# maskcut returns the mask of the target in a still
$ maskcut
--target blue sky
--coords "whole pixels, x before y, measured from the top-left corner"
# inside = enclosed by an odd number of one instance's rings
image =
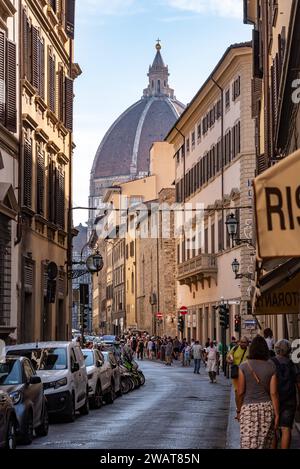
[[[157,37],[161,39],[163,59],[169,67],[171,87],[175,89],[176,98],[187,104],[199,89],[226,49],[230,44],[251,39],[251,28],[242,23],[242,0],[77,0],[75,51],[75,61],[81,65],[83,73],[76,81],[75,90],[74,140],[77,146],[74,157],[74,206],[87,206],[88,202],[90,172],[97,148],[106,131],[117,117],[128,107],[140,98],[144,89],[147,85],[147,71],[155,56],[155,45]],[[87,211],[74,211],[74,223],[85,222],[87,218]]]

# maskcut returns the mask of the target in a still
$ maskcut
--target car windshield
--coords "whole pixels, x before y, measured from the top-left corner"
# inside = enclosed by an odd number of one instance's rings
[[[43,353],[39,368],[39,370],[62,370],[67,368],[67,358],[66,349],[64,348],[50,348],[46,349],[43,349]]]
[[[101,340],[105,342],[106,341],[115,341],[115,336],[111,335],[105,335],[101,337]]]
[[[67,359],[66,350],[63,348],[48,348],[43,349],[39,348],[35,348],[33,349],[24,349],[12,350],[8,351],[7,355],[14,355],[27,357],[31,362],[35,370],[62,370],[67,368]]]
[[[22,371],[21,366],[19,360],[17,360],[9,359],[0,363],[0,386],[9,385],[17,385],[22,384]]]
[[[11,350],[7,352],[7,355],[18,356],[26,357],[27,358],[31,361],[32,365],[35,370],[39,369],[40,364],[42,355],[42,351],[43,350],[39,349],[34,348],[36,349],[25,349]]]
[[[93,352],[89,351],[83,351],[85,361],[85,365],[88,366],[92,366],[94,363],[94,359]]]

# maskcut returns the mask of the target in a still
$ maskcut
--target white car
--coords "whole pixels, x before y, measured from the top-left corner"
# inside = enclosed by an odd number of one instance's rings
[[[113,390],[112,372],[109,363],[105,362],[104,357],[101,352],[96,349],[84,349],[82,350],[84,357],[88,375],[89,395],[90,403],[91,407],[98,409],[101,407],[103,398],[108,403],[113,403]]]
[[[83,355],[80,346],[73,342],[38,342],[36,343],[24,344],[7,347],[6,350],[7,355],[24,356],[30,359],[36,371],[37,375],[41,378],[47,400],[48,413],[61,415],[69,421],[74,421],[77,409],[83,415],[89,414],[89,400],[87,372]]]

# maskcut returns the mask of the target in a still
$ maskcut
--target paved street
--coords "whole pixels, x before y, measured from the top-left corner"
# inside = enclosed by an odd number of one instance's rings
[[[59,423],[51,425],[48,437],[44,438],[36,438],[30,448],[111,449],[118,448],[141,449],[154,448],[177,449],[224,448],[226,444],[226,435],[230,398],[230,382],[226,380],[220,375],[218,384],[210,384],[206,372],[202,368],[200,376],[194,375],[192,368],[183,368],[179,366],[167,367],[160,363],[146,361],[141,365],[146,377],[146,383],[144,387],[116,400],[113,405],[106,405],[97,411],[91,411],[88,417],[78,416],[75,423],[71,424]]]

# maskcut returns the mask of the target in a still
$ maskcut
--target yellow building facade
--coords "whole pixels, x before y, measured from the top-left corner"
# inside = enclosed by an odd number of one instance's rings
[[[20,99],[21,157],[21,206],[22,222],[21,257],[22,289],[18,339],[23,341],[65,339],[71,337],[71,287],[68,276],[71,255],[72,237],[71,209],[72,203],[73,117],[73,81],[81,72],[79,66],[73,62],[75,0],[45,1],[22,0],[19,15],[21,79],[22,86]]]

